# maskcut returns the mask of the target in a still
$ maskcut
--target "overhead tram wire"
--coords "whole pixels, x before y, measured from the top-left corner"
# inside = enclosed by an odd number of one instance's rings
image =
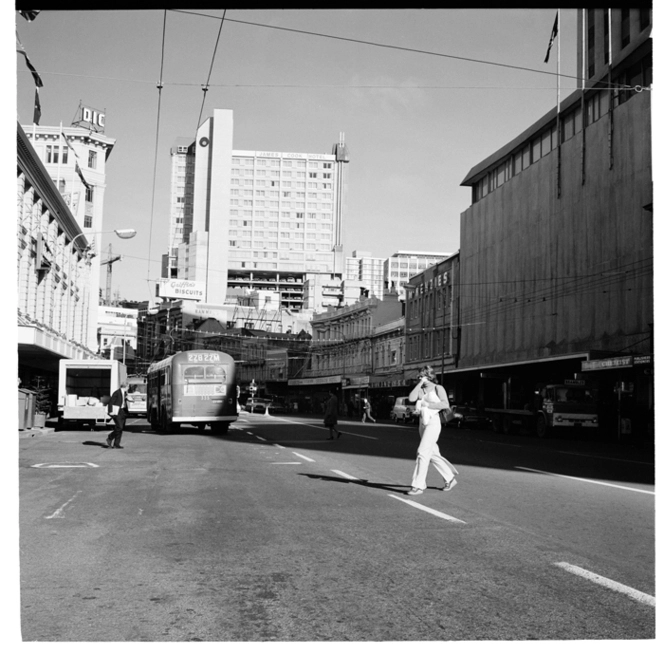
[[[206,83],[203,87],[203,99],[200,112],[196,130],[200,127],[203,110],[206,98],[206,94],[209,88],[210,84],[210,80],[216,56],[218,46],[221,34],[223,27],[227,9],[224,9],[224,13],[221,19],[221,23],[219,29],[215,46]]]
[[[246,25],[330,39],[387,49],[439,57],[512,69],[554,76],[561,78],[573,79],[578,85],[579,79],[576,75],[566,75],[558,72],[548,71],[510,64],[459,56],[412,48],[363,40],[280,26],[270,25],[243,20],[226,18],[225,21]],[[225,20],[217,16],[179,9],[169,9],[169,11],[218,20]],[[613,88],[621,88],[628,89],[627,85],[621,85],[613,84]]]
[[[158,99],[155,142],[155,146],[153,170],[153,177],[150,224],[149,236],[148,263],[147,280],[151,279],[151,272],[150,268],[151,260],[152,235],[154,215],[154,209],[156,186],[156,176],[158,153],[159,137],[160,119],[161,101],[163,85],[163,77],[165,40],[166,22],[167,10],[164,10],[164,16],[162,34],[162,38],[161,59],[159,81],[157,85],[158,93]],[[149,298],[153,297],[148,280],[148,284]]]

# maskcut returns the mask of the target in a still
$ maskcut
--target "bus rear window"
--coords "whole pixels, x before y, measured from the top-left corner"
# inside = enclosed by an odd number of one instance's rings
[[[226,382],[226,371],[223,366],[215,365],[200,365],[194,366],[188,365],[182,367],[182,376],[185,383],[195,381],[212,380],[220,382]]]

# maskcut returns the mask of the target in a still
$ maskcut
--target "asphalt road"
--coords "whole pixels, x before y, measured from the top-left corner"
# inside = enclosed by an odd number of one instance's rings
[[[462,641],[655,639],[654,463],[613,448],[494,434],[490,432],[445,429],[438,444],[459,471],[459,484],[450,492],[440,492],[441,480],[431,467],[428,490],[421,496],[407,497],[418,439],[415,427],[341,422],[342,438],[329,442],[321,419],[243,414],[225,437],[186,427],[174,434],[155,433],[146,422],[130,419],[121,450],[104,449],[106,431],[65,431],[19,440],[20,474],[21,625],[23,641]]]

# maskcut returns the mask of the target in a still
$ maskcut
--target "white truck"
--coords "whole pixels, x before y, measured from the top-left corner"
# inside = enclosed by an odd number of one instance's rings
[[[58,395],[59,429],[75,424],[80,426],[87,425],[92,429],[99,425],[106,426],[111,420],[107,412],[107,405],[111,395],[127,377],[126,366],[118,360],[94,359],[61,359],[59,366],[59,384]]]

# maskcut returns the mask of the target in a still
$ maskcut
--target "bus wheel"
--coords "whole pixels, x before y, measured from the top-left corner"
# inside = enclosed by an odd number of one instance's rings
[[[538,414],[536,422],[536,433],[537,437],[541,438],[545,438],[547,434],[547,424],[545,416]]]
[[[229,422],[218,422],[212,424],[212,432],[216,434],[227,434],[229,427]]]

